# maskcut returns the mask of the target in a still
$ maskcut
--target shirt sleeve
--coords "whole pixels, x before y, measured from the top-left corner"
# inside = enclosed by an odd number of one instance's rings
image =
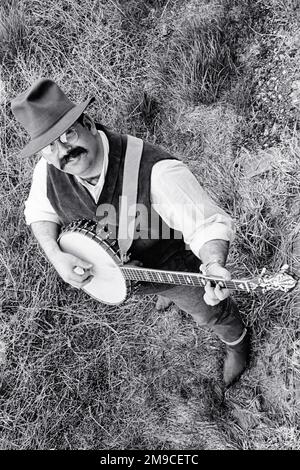
[[[32,183],[29,195],[25,203],[25,208],[24,213],[27,226],[28,225],[40,221],[47,221],[54,222],[61,225],[62,223],[52,206],[47,196],[47,163],[42,157],[37,164],[33,172]]]
[[[221,209],[204,190],[191,172],[183,162],[169,159],[171,160],[163,160],[155,164],[152,169],[151,180],[151,200],[153,208],[162,218],[166,222],[168,226],[182,233],[185,243],[189,245],[194,254],[199,258],[199,250],[206,242],[216,239],[222,239],[231,242],[234,238],[235,229],[232,218]]]

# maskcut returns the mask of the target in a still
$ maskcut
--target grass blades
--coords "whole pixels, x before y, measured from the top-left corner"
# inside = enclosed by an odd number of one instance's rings
[[[287,294],[269,292],[263,296],[236,294],[245,323],[252,329],[252,364],[239,382],[225,393],[221,381],[224,350],[218,339],[199,327],[188,317],[173,306],[163,313],[156,312],[154,297],[133,297],[120,307],[106,307],[66,285],[60,280],[39,249],[24,221],[23,202],[29,190],[35,158],[21,159],[17,152],[29,139],[11,115],[9,101],[39,76],[50,77],[59,83],[72,100],[79,102],[89,94],[97,98],[90,111],[92,117],[121,132],[131,133],[163,146],[186,162],[203,186],[236,220],[237,235],[231,249],[228,265],[234,277],[256,275],[266,266],[272,273],[288,262],[299,276],[300,270],[299,213],[299,6],[297,1],[263,0],[248,1],[164,0],[67,0],[6,0],[1,3],[0,16],[1,187],[0,312],[0,449],[299,449],[299,388],[300,384],[299,289]]]

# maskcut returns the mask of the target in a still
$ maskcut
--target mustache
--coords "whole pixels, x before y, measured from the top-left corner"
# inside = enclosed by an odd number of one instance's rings
[[[87,150],[82,147],[78,147],[71,149],[62,159],[60,163],[60,168],[63,170],[66,165],[69,161],[70,159],[75,158],[81,154],[81,153],[86,152],[86,151]]]

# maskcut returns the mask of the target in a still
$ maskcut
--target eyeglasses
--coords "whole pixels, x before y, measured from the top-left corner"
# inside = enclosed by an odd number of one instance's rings
[[[78,133],[75,127],[71,126],[60,136],[55,140],[41,150],[42,154],[45,156],[56,155],[58,152],[58,141],[59,141],[64,144],[68,143],[69,144],[74,144],[77,142],[78,138]]]

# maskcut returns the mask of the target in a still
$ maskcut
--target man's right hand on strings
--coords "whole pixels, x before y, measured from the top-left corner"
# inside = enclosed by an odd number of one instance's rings
[[[51,261],[56,270],[63,280],[71,285],[76,288],[80,289],[84,287],[92,279],[93,275],[91,271],[92,267],[91,263],[86,262],[75,256],[67,253],[62,252],[58,252],[55,256]],[[79,275],[80,269],[75,269],[80,267],[83,273]]]

